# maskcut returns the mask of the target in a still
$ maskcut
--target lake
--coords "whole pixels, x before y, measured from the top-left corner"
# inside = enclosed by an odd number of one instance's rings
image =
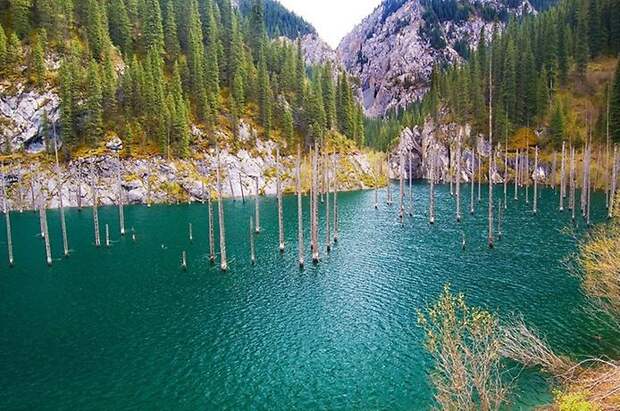
[[[136,241],[119,235],[117,209],[100,208],[101,225],[109,223],[113,242],[110,248],[94,248],[91,210],[67,210],[71,257],[64,260],[58,211],[48,212],[54,264],[48,269],[36,213],[12,213],[16,267],[8,268],[4,220],[0,224],[0,409],[26,409],[342,409],[429,409],[432,405],[432,391],[427,378],[431,363],[423,348],[423,334],[416,324],[416,312],[435,300],[445,283],[465,293],[470,303],[486,307],[504,318],[517,313],[543,334],[556,351],[578,358],[595,353],[620,354],[617,343],[620,336],[587,316],[577,280],[569,275],[561,262],[576,250],[576,243],[584,234],[583,222],[575,231],[568,212],[559,213],[557,195],[551,188],[542,191],[538,216],[525,201],[513,202],[511,186],[503,227],[504,237],[491,251],[486,242],[487,209],[484,195],[473,216],[468,213],[469,185],[463,187],[463,223],[455,222],[454,201],[447,186],[437,186],[437,218],[435,226],[427,224],[428,187],[420,182],[414,186],[415,217],[398,222],[397,185],[393,185],[395,205],[385,205],[385,191],[380,191],[380,208],[375,211],[373,191],[339,194],[340,240],[330,255],[325,255],[321,229],[321,263],[301,271],[297,263],[297,214],[295,197],[284,198],[287,250],[282,256],[278,251],[276,199],[261,199],[262,233],[256,237],[257,265],[250,265],[248,227],[255,203],[225,201],[229,273],[223,273],[209,262],[206,204],[125,208],[126,226],[135,228]],[[552,399],[543,376],[528,370],[518,380],[512,409],[527,409]],[[602,222],[605,215],[603,193],[594,194],[593,222]],[[180,270],[181,251],[188,252],[188,272]],[[188,240],[188,223],[192,223],[194,242]],[[501,185],[496,187],[496,199],[503,197]],[[461,250],[463,232],[467,240],[467,249]],[[310,261],[309,246],[306,242],[306,261]],[[308,221],[308,198],[303,200]]]

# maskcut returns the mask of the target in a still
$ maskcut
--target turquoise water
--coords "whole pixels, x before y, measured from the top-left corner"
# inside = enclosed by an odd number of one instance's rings
[[[207,206],[195,205],[126,208],[127,227],[135,227],[137,242],[119,236],[117,209],[100,209],[102,225],[109,222],[114,242],[109,249],[93,247],[91,210],[67,212],[72,257],[63,260],[58,213],[49,211],[49,224],[55,261],[51,269],[45,265],[43,241],[37,236],[39,220],[34,213],[13,214],[16,268],[8,269],[5,242],[0,245],[0,409],[395,409],[429,409],[433,403],[427,375],[430,363],[422,348],[422,332],[416,325],[416,311],[436,299],[446,281],[465,293],[471,303],[485,306],[503,316],[517,314],[544,333],[555,350],[577,357],[599,352],[620,355],[616,345],[620,337],[586,316],[577,280],[568,275],[560,262],[576,249],[569,213],[559,214],[553,190],[544,190],[537,217],[525,203],[510,201],[504,224],[504,239],[491,251],[486,244],[487,211],[483,200],[473,217],[465,212],[463,224],[455,223],[454,204],[447,187],[438,187],[437,223],[430,227],[424,214],[428,193],[426,185],[415,185],[416,216],[399,225],[396,205],[374,209],[374,192],[340,194],[340,243],[317,265],[298,270],[296,239],[296,198],[284,198],[287,252],[279,255],[275,198],[261,200],[263,231],[257,238],[258,265],[249,265],[248,225],[254,203],[225,202],[230,272],[223,274],[208,262]],[[518,383],[513,409],[526,409],[550,399],[542,376],[525,371]],[[595,221],[603,221],[604,197],[594,195]],[[180,270],[180,254],[188,251],[188,272]],[[463,229],[469,245],[465,251],[460,250]],[[194,242],[188,240],[188,223],[193,223]]]

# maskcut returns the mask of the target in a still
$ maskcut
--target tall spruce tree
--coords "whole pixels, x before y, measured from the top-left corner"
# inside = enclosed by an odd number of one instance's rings
[[[9,4],[10,4],[10,14],[12,17],[13,26],[13,30],[20,38],[24,38],[31,30],[31,22],[32,0],[11,0]]]
[[[120,49],[122,53],[127,55],[131,53],[132,49],[131,24],[125,3],[123,0],[109,0],[108,5],[108,21],[109,31],[112,43]]]
[[[180,53],[180,45],[177,28],[176,19],[176,15],[173,0],[168,0],[166,4],[166,9],[164,29],[165,46],[165,50],[168,61],[173,62],[175,61]]]
[[[159,0],[144,0],[143,19],[143,36],[145,49],[148,51],[154,49],[161,54],[164,49],[164,40],[163,25],[160,4]]]
[[[101,84],[101,78],[97,64],[93,59],[89,66],[87,78],[85,112],[84,135],[86,144],[92,145],[98,143],[104,135],[103,118],[103,100]]]
[[[7,36],[1,24],[0,27],[0,72],[2,72],[5,68],[7,64]]]

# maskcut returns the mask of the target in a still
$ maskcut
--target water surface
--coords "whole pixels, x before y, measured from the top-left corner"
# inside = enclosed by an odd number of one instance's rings
[[[323,251],[321,264],[299,271],[297,264],[296,198],[284,198],[287,252],[279,255],[275,198],[261,200],[262,232],[256,239],[258,262],[254,268],[249,263],[248,223],[255,204],[226,201],[226,222],[230,272],[223,274],[208,262],[207,206],[191,205],[126,208],[127,226],[136,228],[136,242],[119,235],[117,209],[100,209],[101,224],[109,223],[114,243],[110,248],[94,248],[91,211],[70,210],[67,214],[72,257],[63,260],[58,212],[48,212],[55,265],[47,268],[35,213],[12,214],[16,267],[9,270],[3,234],[0,248],[0,409],[404,409],[430,409],[433,394],[428,382],[429,360],[423,350],[423,334],[416,324],[416,311],[435,300],[446,282],[466,294],[470,303],[482,305],[504,316],[519,314],[543,333],[558,352],[578,357],[601,352],[620,355],[614,344],[619,337],[586,315],[577,280],[569,276],[560,262],[574,251],[584,227],[573,230],[568,213],[559,214],[554,190],[543,191],[538,216],[532,215],[531,205],[511,200],[504,218],[504,239],[491,251],[486,244],[487,211],[484,199],[472,217],[466,211],[461,225],[454,221],[454,202],[447,187],[438,187],[437,224],[430,226],[425,215],[429,196],[426,185],[415,184],[415,216],[401,226],[397,217],[398,205],[385,206],[385,192],[380,192],[380,210],[374,210],[374,192],[340,194],[340,241],[328,257]],[[527,409],[550,399],[543,377],[526,371],[519,381],[513,409]],[[603,195],[594,195],[594,221],[601,221],[605,213]],[[188,253],[189,272],[180,270],[180,255],[184,249]],[[188,240],[188,224],[193,223],[194,242]],[[467,250],[460,250],[463,232],[467,240]],[[470,199],[464,197],[465,212]]]

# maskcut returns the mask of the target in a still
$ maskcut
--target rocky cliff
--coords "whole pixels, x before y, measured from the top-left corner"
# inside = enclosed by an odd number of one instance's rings
[[[367,114],[374,117],[384,115],[388,110],[405,107],[421,98],[427,91],[432,70],[435,65],[452,64],[462,61],[470,47],[478,43],[483,28],[491,34],[494,20],[506,21],[508,15],[520,15],[536,12],[527,0],[512,1],[496,0],[482,0],[472,3],[465,0],[442,1],[424,0],[385,0],[348,35],[343,39],[337,50],[339,56],[349,73],[359,78],[363,103]]]

